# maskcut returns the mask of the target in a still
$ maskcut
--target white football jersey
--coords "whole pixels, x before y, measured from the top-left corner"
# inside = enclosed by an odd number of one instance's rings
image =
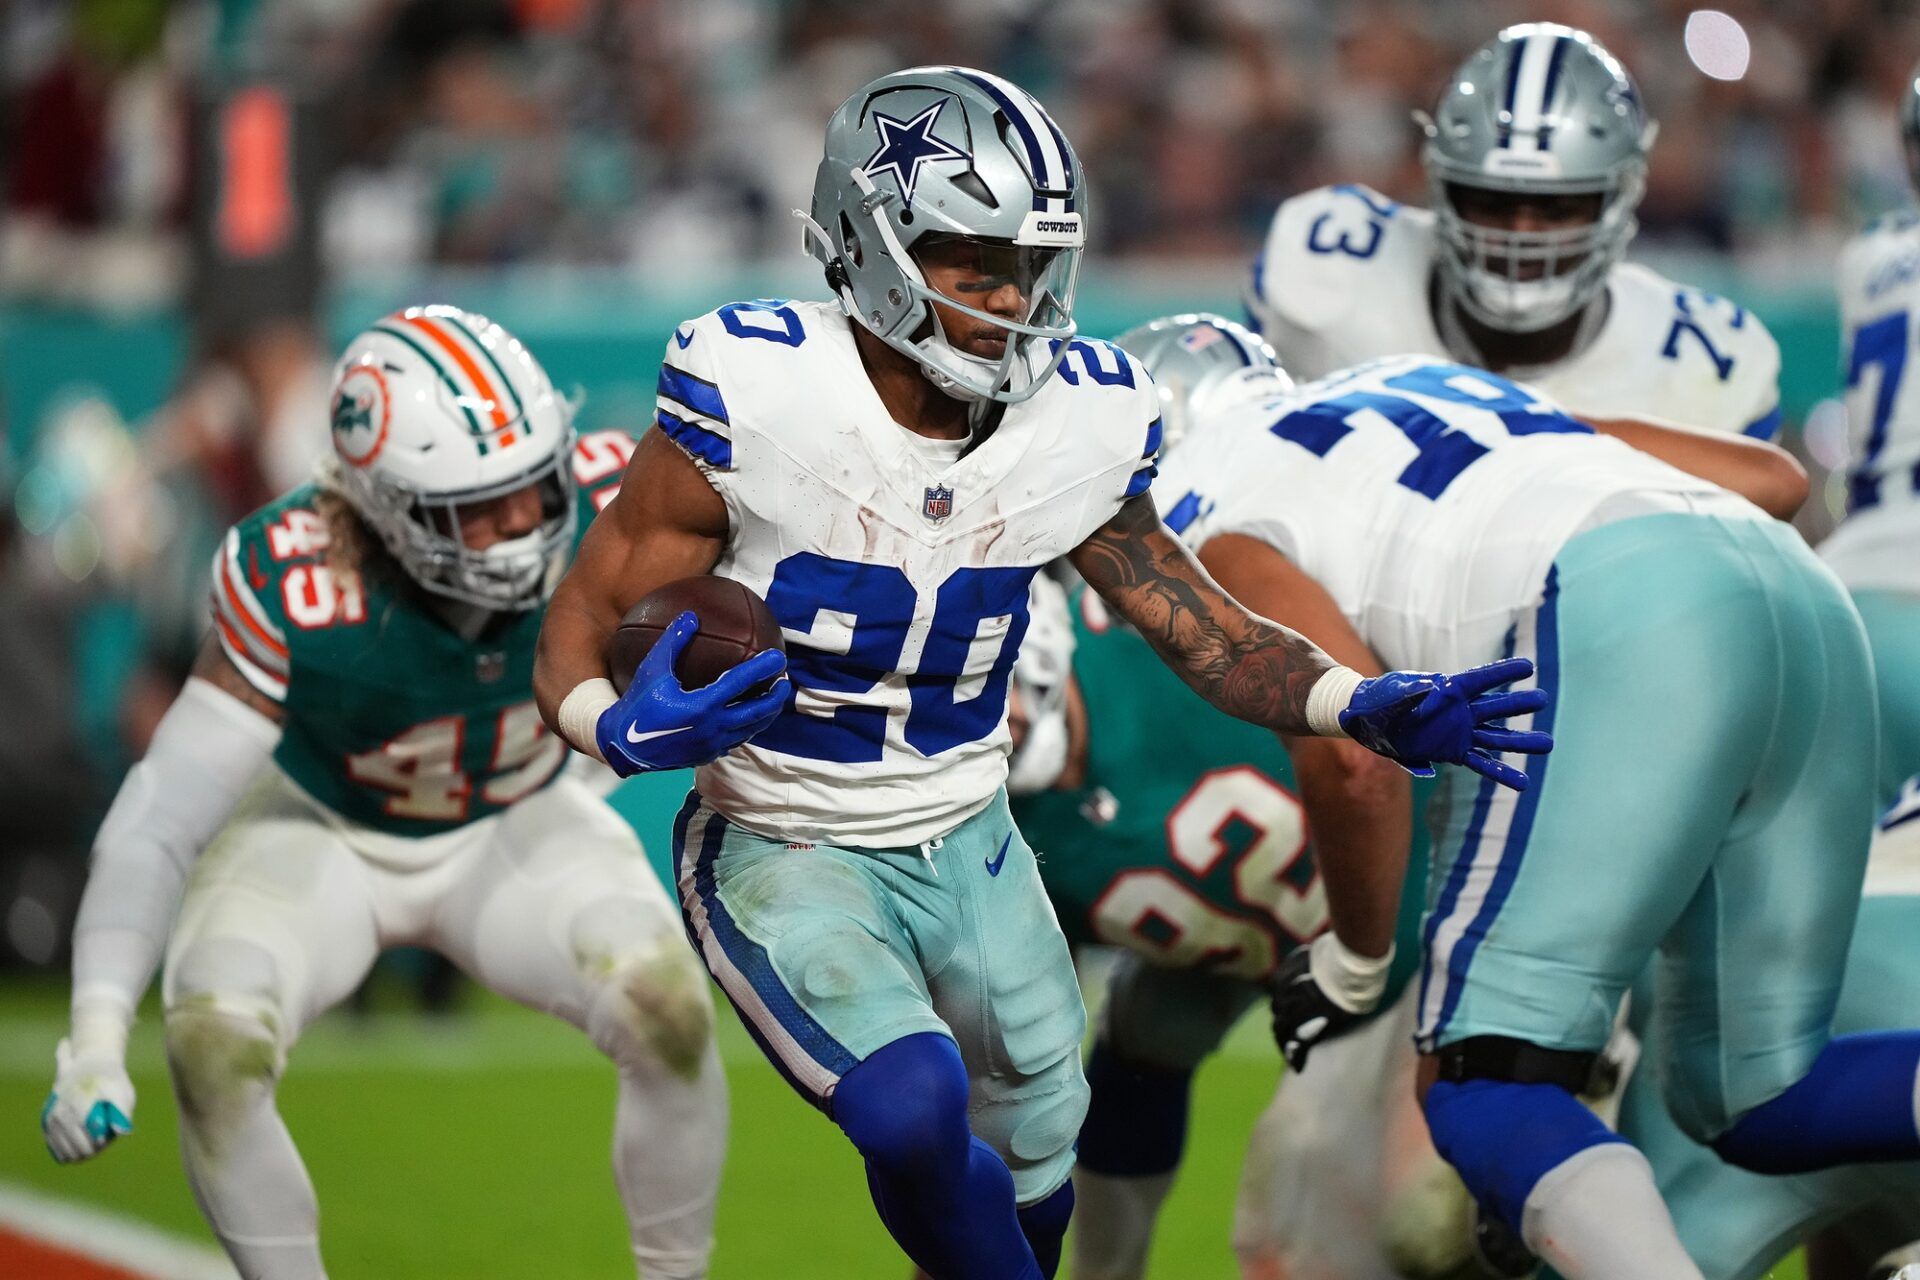
[[[1028,586],[1039,568],[1079,545],[1151,482],[1160,434],[1158,394],[1141,365],[1111,344],[1075,339],[1056,373],[1028,401],[1007,407],[996,431],[955,462],[934,459],[891,419],[862,364],[848,320],[833,303],[733,303],[681,326],[669,341],[659,383],[658,423],[698,464],[727,504],[730,539],[715,570],[761,593],[785,631],[795,700],[754,742],[699,770],[697,788],[714,808],[748,829],[773,838],[874,847],[914,845],[950,831],[989,802],[1007,775],[1006,688],[1028,621]]]
[[[1849,244],[1840,257],[1837,286],[1846,353],[1846,404],[1850,434],[1849,516],[1819,550],[1849,588],[1920,591],[1920,377],[1907,377],[1906,365],[1914,348],[1914,321],[1920,309],[1920,217],[1908,212],[1879,220]]]
[[[1221,533],[1241,533],[1272,545],[1326,589],[1352,624],[1390,668],[1452,670],[1497,658],[1510,627],[1539,601],[1548,569],[1570,536],[1612,520],[1665,511],[1709,510],[1762,520],[1766,515],[1745,500],[1584,426],[1531,389],[1480,370],[1423,357],[1396,357],[1357,368],[1281,397],[1243,402],[1191,428],[1163,459],[1155,496],[1169,525],[1195,548]]]
[[[1253,273],[1248,313],[1294,376],[1307,381],[1380,357],[1411,354],[1458,360],[1447,348],[1432,316],[1436,236],[1431,212],[1395,202],[1361,185],[1340,185],[1306,193],[1281,203]],[[1528,383],[1578,415],[1593,418],[1650,416],[1688,426],[1772,438],[1779,428],[1779,349],[1757,316],[1725,299],[1674,283],[1643,266],[1621,262],[1609,275],[1610,310],[1588,347],[1548,369],[1528,371]]]

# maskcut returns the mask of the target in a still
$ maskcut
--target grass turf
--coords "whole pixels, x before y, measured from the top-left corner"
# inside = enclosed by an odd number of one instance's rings
[[[467,1277],[614,1280],[632,1275],[609,1165],[613,1070],[571,1028],[480,993],[469,991],[463,1014],[434,1020],[390,1011],[359,1021],[336,1013],[314,1026],[296,1049],[281,1091],[281,1107],[319,1190],[323,1247],[334,1280]],[[730,1012],[723,1012],[722,1043],[732,1097],[732,1131],[719,1215],[713,1280],[905,1279],[910,1270],[872,1213],[859,1163],[838,1130],[789,1091],[758,1054]],[[176,1149],[176,1122],[151,1007],[135,1033],[131,1057],[138,1098],[136,1133],[85,1165],[59,1167],[46,1155],[35,1126],[64,1019],[64,990],[51,982],[14,983],[0,991],[0,1110],[11,1136],[0,1142],[0,1179],[113,1209],[192,1238],[210,1240],[185,1183]],[[1236,1274],[1227,1243],[1235,1183],[1247,1133],[1276,1079],[1272,1052],[1251,1024],[1199,1076],[1188,1164],[1165,1210],[1152,1274],[1172,1280],[1228,1280]]]

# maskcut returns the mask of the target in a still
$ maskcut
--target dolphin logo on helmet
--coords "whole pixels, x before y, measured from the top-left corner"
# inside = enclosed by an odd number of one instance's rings
[[[825,268],[826,278],[850,318],[914,361],[941,390],[963,400],[1015,403],[1027,399],[1053,374],[1076,331],[1071,308],[1084,241],[1084,175],[1067,138],[1035,99],[1005,79],[965,67],[931,66],[908,69],[880,78],[851,95],[830,118],[809,212],[795,211],[806,227],[806,248]],[[962,238],[993,246],[1021,291],[1026,310],[1016,318],[991,314],[931,289],[913,255],[931,237]],[[956,347],[942,330],[934,302],[1007,332],[1006,352],[996,361],[973,355]]]
[[[333,456],[321,463],[321,485],[341,495],[412,580],[429,592],[492,610],[519,611],[538,607],[549,595],[573,543],[577,515],[571,466],[572,408],[528,350],[502,327],[482,316],[443,305],[394,312],[351,340],[335,369],[332,414]],[[461,534],[460,508],[532,486],[540,491],[543,521],[535,531],[485,548],[468,547]]]
[[[1647,119],[1634,83],[1617,59],[1585,32],[1552,23],[1528,23],[1505,28],[1462,63],[1431,116],[1416,113],[1427,139],[1422,152],[1440,242],[1439,275],[1446,292],[1468,315],[1502,332],[1538,332],[1576,314],[1599,292],[1636,231],[1635,210],[1645,187],[1646,157],[1657,128]],[[1458,208],[1460,188],[1538,197],[1597,196],[1599,212],[1590,223],[1546,230],[1507,230],[1469,221]]]

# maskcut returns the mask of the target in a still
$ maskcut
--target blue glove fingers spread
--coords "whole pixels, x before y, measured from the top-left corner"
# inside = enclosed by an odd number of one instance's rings
[[[1536,731],[1522,731],[1481,727],[1473,731],[1473,742],[1475,746],[1497,751],[1507,751],[1534,754],[1544,754],[1552,750],[1553,741],[1550,734]]]
[[[1498,686],[1529,677],[1533,672],[1534,666],[1530,658],[1514,657],[1487,664],[1447,677],[1459,690],[1471,698]]]
[[[701,698],[710,705],[729,703],[756,686],[781,675],[786,669],[786,655],[780,651],[768,649],[757,653],[724,672],[709,685],[699,691]]]
[[[1516,715],[1527,714],[1544,709],[1550,699],[1544,690],[1528,689],[1489,694],[1474,698],[1470,704],[1476,721],[1482,722],[1503,719]]]
[[[1480,774],[1517,791],[1527,791],[1531,779],[1524,773],[1508,765],[1483,749],[1475,748],[1467,753],[1462,762],[1467,767]]]

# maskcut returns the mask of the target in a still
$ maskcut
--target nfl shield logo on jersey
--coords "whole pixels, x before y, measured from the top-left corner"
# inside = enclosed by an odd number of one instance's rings
[[[507,668],[507,654],[503,652],[479,652],[475,657],[475,676],[479,683],[486,684],[496,683],[505,676]]]
[[[954,492],[952,488],[937,485],[925,488],[924,495],[923,512],[927,519],[936,523],[943,521],[952,514]]]

